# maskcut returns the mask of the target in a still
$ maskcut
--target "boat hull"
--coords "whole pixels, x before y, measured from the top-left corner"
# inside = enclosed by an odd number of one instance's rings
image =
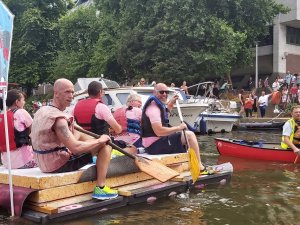
[[[262,147],[258,146],[263,144],[262,143],[258,144],[250,145],[244,144],[242,141],[222,138],[215,138],[215,143],[218,151],[220,155],[237,157],[242,158],[254,159],[259,160],[275,161],[284,162],[288,162],[293,163],[296,158],[296,156],[292,150],[282,150],[279,145],[263,143],[267,147]]]
[[[209,133],[214,132],[212,133],[221,132],[231,132],[234,124],[240,119],[240,116],[235,114],[227,113],[209,113],[205,112],[201,114],[200,114],[197,120],[197,124],[199,125],[199,129],[200,133]]]
[[[200,113],[201,113],[208,108],[207,107],[209,106],[196,103],[189,103],[185,104],[183,102],[180,106],[182,112],[183,120],[189,124],[189,125],[194,126],[194,124],[198,117]],[[170,112],[169,117],[169,121],[171,126],[177,126],[181,123],[180,120],[178,113],[177,108],[175,108]]]

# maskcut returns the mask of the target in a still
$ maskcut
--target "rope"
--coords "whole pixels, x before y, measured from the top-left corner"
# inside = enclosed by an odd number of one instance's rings
[[[284,113],[285,112],[281,112],[275,117],[274,117],[270,120],[265,123],[271,122],[275,119],[279,117],[280,115]]]

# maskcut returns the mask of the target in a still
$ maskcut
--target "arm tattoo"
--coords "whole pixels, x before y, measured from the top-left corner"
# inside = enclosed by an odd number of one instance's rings
[[[66,139],[69,139],[70,137],[70,133],[69,135],[70,129],[69,131],[68,127],[64,126],[61,126],[58,128],[61,133],[63,134]]]

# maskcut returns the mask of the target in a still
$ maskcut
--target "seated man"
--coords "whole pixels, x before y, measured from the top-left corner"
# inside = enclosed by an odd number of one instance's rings
[[[94,190],[92,197],[101,200],[115,198],[118,196],[117,191],[111,189],[105,185],[105,180],[107,171],[110,161],[111,151],[111,147],[105,144],[110,141],[110,137],[106,135],[102,135],[99,139],[94,139],[86,135],[74,130],[74,120],[72,116],[64,112],[64,111],[71,103],[73,99],[74,89],[72,82],[66,79],[58,79],[54,85],[54,93],[53,104],[48,106],[44,106],[39,109],[34,116],[31,133],[32,144],[37,162],[42,172],[51,173],[58,173],[74,171],[92,162],[92,155],[95,154],[99,157],[96,164],[97,170],[97,185]]]
[[[293,106],[291,110],[292,118],[287,121],[283,126],[282,139],[281,145],[282,149],[287,149],[289,148],[293,150],[296,155],[300,155],[300,105],[295,105],[297,106]]]
[[[116,120],[113,116],[110,110],[102,101],[102,96],[104,95],[104,91],[100,82],[96,81],[92,81],[88,86],[88,90],[89,98],[81,100],[75,105],[73,114],[77,123],[84,128],[92,132],[100,135],[104,134],[109,135],[109,126],[111,129],[111,133],[115,134],[119,134],[122,132],[122,128],[120,124]],[[125,142],[120,140],[121,141],[112,141],[117,145],[122,148],[124,148],[132,154],[136,154],[137,149],[133,146],[126,148],[127,145]]]
[[[162,83],[158,83],[154,90],[154,95],[149,97],[147,101],[144,106],[142,116],[142,138],[143,144],[148,154],[165,154],[180,153],[187,152],[183,145],[186,145],[185,139],[182,131],[187,128],[186,124],[182,123],[178,126],[170,127],[168,117],[168,110],[172,108],[174,103],[179,96],[175,96],[170,102],[166,108],[167,98],[169,91],[166,85]],[[200,170],[204,170],[206,168],[202,165],[201,161],[198,143],[196,137],[194,133],[190,131],[186,131],[187,138],[191,148],[195,150],[199,164]]]

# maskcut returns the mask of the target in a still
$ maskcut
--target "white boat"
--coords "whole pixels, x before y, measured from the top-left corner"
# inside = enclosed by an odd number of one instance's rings
[[[101,78],[80,78],[75,85],[75,90],[74,99],[70,106],[66,110],[69,112],[71,112],[78,100],[83,99],[88,97],[86,90],[90,82],[95,81],[99,81],[102,85],[105,91],[105,95],[103,98],[104,103],[110,108],[112,112],[126,104],[126,101],[129,94],[134,93],[141,95],[143,105],[149,97],[149,96],[153,94],[154,86],[140,87],[121,87],[115,82],[107,79]],[[179,101],[183,117],[185,122],[189,124],[193,128],[199,130],[200,125],[199,122],[200,114],[210,107],[210,105],[214,103],[221,104],[224,109],[221,101],[211,98],[204,97],[198,96],[187,96],[178,88],[169,88],[170,93],[168,97],[170,100],[176,93],[179,97]],[[174,109],[170,112],[169,117],[170,125],[175,126],[180,124],[180,119],[178,115],[178,112],[174,104]]]
[[[202,134],[206,134],[204,133],[210,134],[220,132],[224,133],[225,132],[231,132],[233,125],[242,117],[236,112],[230,112],[230,111],[223,108],[222,105],[219,105],[215,103],[216,104],[211,104],[211,106],[207,109],[201,113],[197,119],[196,124],[198,125],[197,130]]]
[[[65,110],[71,113],[75,105],[80,99],[88,98],[87,90],[88,84],[93,81],[99,81],[102,85],[105,91],[105,95],[103,97],[104,102],[111,110],[113,113],[116,109],[125,106],[128,95],[132,93],[140,94],[142,101],[143,105],[147,100],[149,96],[153,94],[154,87],[149,86],[145,87],[119,87],[116,83],[106,79],[100,78],[80,78],[75,85],[75,90],[74,99],[71,104],[72,105]],[[184,119],[189,125],[193,126],[196,120],[200,113],[204,111],[210,105],[206,102],[189,102],[183,92],[178,88],[169,88],[170,93],[168,97],[170,99],[176,94],[178,94],[182,113]],[[170,123],[172,126],[179,125],[180,121],[176,107],[174,107],[169,116]]]

